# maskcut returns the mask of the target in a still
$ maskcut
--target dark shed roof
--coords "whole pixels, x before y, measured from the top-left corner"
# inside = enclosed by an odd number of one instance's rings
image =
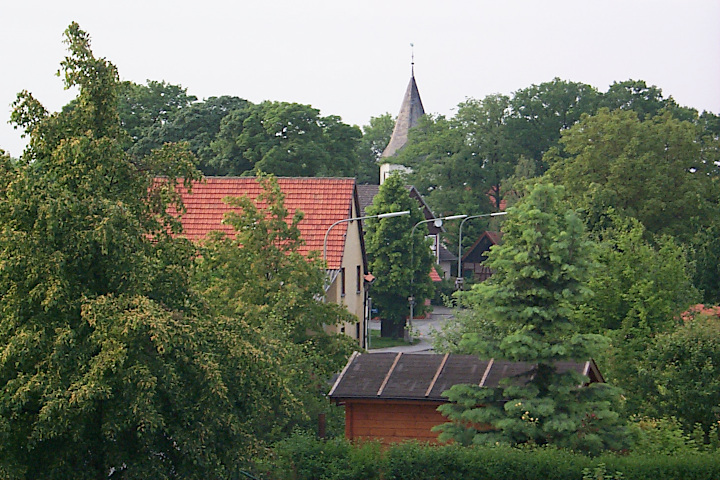
[[[380,399],[446,401],[440,394],[457,384],[473,384],[490,387],[496,387],[503,378],[516,377],[518,382],[522,381],[523,373],[530,372],[532,365],[527,363],[493,360],[482,360],[473,355],[380,353],[368,354],[355,353],[348,362],[329,393],[329,397],[334,400],[349,399]],[[563,362],[555,364],[559,371],[574,370],[589,377],[591,383],[604,381],[593,360],[591,360],[586,362]]]

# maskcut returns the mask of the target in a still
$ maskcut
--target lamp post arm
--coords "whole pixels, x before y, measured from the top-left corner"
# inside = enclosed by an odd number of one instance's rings
[[[337,221],[330,225],[326,232],[324,236],[323,247],[323,259],[326,263],[327,259],[327,242],[330,231],[337,225],[341,223],[350,222],[357,220],[362,220],[370,218],[379,218],[379,219],[405,215],[409,215],[411,211],[407,210],[406,211],[392,212],[374,215],[369,215],[344,219]]]

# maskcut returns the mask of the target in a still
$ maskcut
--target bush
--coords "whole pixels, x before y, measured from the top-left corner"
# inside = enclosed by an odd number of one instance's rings
[[[633,437],[633,452],[637,454],[654,455],[673,455],[682,452],[698,452],[697,442],[684,432],[681,424],[673,416],[660,419],[644,418],[634,418],[630,425],[630,431]]]
[[[354,446],[344,439],[322,440],[306,433],[296,433],[289,438],[278,443],[275,447],[272,456],[264,466],[265,474],[271,478],[294,480],[367,480],[379,479],[380,472],[375,462],[382,457],[378,443],[367,442],[359,446]]]
[[[320,440],[305,434],[297,434],[277,445],[262,478],[293,480],[435,480],[460,477],[464,480],[670,480],[708,480],[720,478],[720,465],[715,452],[699,452],[686,449],[675,450],[672,455],[631,453],[626,455],[608,454],[595,458],[552,447],[518,448],[504,446],[484,447],[438,446],[409,442],[382,448],[376,443],[362,443],[356,446],[344,440]]]

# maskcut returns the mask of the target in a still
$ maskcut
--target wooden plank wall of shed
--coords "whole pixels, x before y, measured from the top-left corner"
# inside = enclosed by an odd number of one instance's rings
[[[442,402],[417,402],[390,400],[375,400],[371,401],[355,400],[346,400],[345,406],[346,424],[346,438],[352,440],[377,440],[386,445],[414,439],[423,442],[430,442],[437,443],[437,434],[431,430],[434,426],[446,423],[447,419],[435,410]]]

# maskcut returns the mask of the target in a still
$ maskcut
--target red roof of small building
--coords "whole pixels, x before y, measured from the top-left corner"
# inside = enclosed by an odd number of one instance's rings
[[[288,223],[297,209],[304,213],[304,218],[298,225],[305,244],[299,251],[305,255],[312,251],[318,251],[322,255],[325,234],[333,223],[350,218],[355,197],[355,180],[351,178],[292,178],[278,177],[277,182],[285,197],[285,206],[289,213]],[[234,234],[233,227],[222,223],[225,214],[234,209],[222,201],[226,197],[241,197],[246,196],[254,201],[263,190],[257,179],[253,177],[207,177],[202,181],[192,183],[192,192],[187,192],[183,187],[179,188],[186,211],[181,218],[185,236],[192,241],[202,240],[211,231],[220,231],[230,235]],[[327,263],[329,269],[339,269],[342,261],[348,222],[344,222],[333,227],[328,236],[327,245]],[[260,209],[265,205],[255,202]]]
[[[433,282],[438,282],[442,281],[442,279],[439,275],[435,269],[436,268],[432,268],[431,267],[429,276]]]
[[[720,306],[706,306],[703,304],[697,304],[692,306],[687,310],[681,314],[681,319],[686,322],[693,320],[699,316],[715,317],[720,319]]]

